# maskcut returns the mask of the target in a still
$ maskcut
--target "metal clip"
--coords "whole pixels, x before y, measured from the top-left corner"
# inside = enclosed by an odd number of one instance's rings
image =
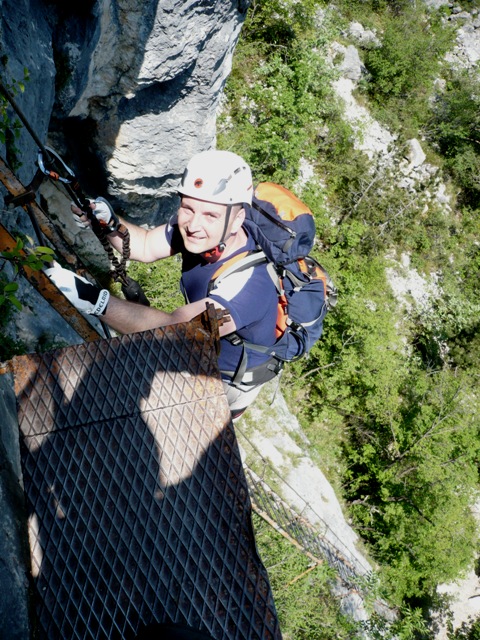
[[[57,172],[46,168],[43,156],[43,151],[39,150],[37,158],[37,163],[41,172],[45,175],[54,180],[59,181],[65,184],[70,184],[75,178],[74,174],[57,153],[50,148],[45,146],[45,149],[49,155],[51,154],[55,160],[63,167],[70,177],[63,177]]]

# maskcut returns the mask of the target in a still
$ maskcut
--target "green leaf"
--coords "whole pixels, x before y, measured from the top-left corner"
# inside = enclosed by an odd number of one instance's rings
[[[9,301],[19,310],[23,309],[22,308],[22,304],[21,303],[15,296],[11,295],[9,296],[8,297]]]
[[[12,293],[18,290],[18,283],[14,282],[10,282],[4,286],[4,293],[9,294],[7,293]]]
[[[38,246],[35,250],[36,253],[41,255],[43,254],[51,256],[55,255],[54,254],[54,250],[49,247],[42,246]]]

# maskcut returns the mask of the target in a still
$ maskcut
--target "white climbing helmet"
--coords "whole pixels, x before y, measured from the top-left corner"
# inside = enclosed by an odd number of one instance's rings
[[[243,158],[232,152],[221,150],[209,150],[193,156],[186,167],[178,192],[183,195],[189,196],[201,200],[220,204],[231,205],[245,203],[251,204],[253,191],[251,170]]]

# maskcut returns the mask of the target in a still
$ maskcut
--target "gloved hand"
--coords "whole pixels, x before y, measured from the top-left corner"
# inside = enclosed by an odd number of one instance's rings
[[[109,234],[117,230],[120,222],[109,202],[105,198],[99,197],[94,200],[89,200],[92,212],[102,226]],[[76,225],[81,228],[87,228],[91,226],[91,222],[83,211],[74,204],[71,208],[74,219]]]
[[[109,290],[101,289],[81,276],[79,276],[55,263],[55,266],[44,270],[44,272],[64,294],[71,303],[79,310],[88,314],[97,315],[101,315],[105,312],[110,296]]]

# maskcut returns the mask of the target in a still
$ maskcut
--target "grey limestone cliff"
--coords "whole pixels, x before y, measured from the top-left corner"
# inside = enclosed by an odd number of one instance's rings
[[[129,0],[89,0],[79,3],[4,0],[0,3],[2,14],[0,45],[4,67],[2,74],[6,81],[22,80],[24,67],[31,77],[18,101],[38,135],[63,152],[88,189],[96,195],[107,195],[134,217],[144,222],[154,222],[168,213],[174,188],[186,161],[192,154],[214,145],[216,108],[226,79],[230,71],[232,55],[249,2],[237,1],[150,0],[140,3]],[[33,142],[23,133],[20,143],[23,179],[27,179],[36,151]]]
[[[145,0],[85,0],[68,4],[59,0],[0,0],[0,73],[3,83],[10,87],[24,79],[24,68],[29,72],[24,92],[17,91],[15,100],[41,141],[57,149],[78,175],[87,194],[107,196],[139,223],[155,223],[167,217],[175,204],[174,188],[190,155],[215,145],[215,111],[230,69],[233,51],[248,7],[248,0]],[[15,398],[7,374],[0,377],[0,639],[5,640],[26,640],[30,635],[25,526],[22,516],[22,496],[16,437]],[[23,338],[36,337],[48,326],[70,341],[72,336],[35,292],[22,285],[24,309],[19,327]],[[28,185],[36,169],[37,147],[29,134],[23,129],[18,140],[0,148],[0,157],[19,161],[17,176]],[[21,209],[9,210],[2,204],[2,223],[12,231],[20,229],[34,236],[28,220]],[[34,312],[40,303],[45,305],[41,314]],[[7,192],[0,190],[2,200]]]

